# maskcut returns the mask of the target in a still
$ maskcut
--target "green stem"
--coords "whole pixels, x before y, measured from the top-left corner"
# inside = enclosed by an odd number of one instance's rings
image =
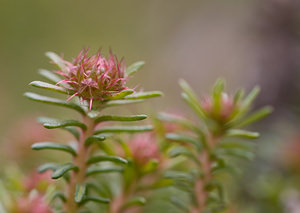
[[[75,195],[76,185],[79,184],[83,184],[85,180],[85,176],[88,166],[86,162],[89,156],[89,147],[85,146],[84,143],[87,138],[93,135],[95,126],[95,124],[93,120],[87,116],[84,116],[83,119],[84,123],[87,127],[86,131],[82,131],[82,133],[78,142],[78,149],[77,156],[73,158],[73,164],[77,166],[79,169],[76,173],[74,170],[71,174],[70,181],[68,184],[67,189],[67,194],[66,196],[67,200],[64,207],[66,212],[69,213],[75,213],[79,210],[79,206],[78,205],[75,201]]]

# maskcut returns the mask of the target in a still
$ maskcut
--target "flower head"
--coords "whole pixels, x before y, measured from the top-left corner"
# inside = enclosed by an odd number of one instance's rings
[[[221,92],[220,101],[219,99],[217,104],[216,101],[214,101],[213,97],[204,97],[201,102],[202,107],[207,115],[215,120],[216,120],[222,123],[227,122],[231,117],[233,113],[236,109],[238,104],[234,102],[233,97],[224,92],[222,94]]]
[[[125,65],[123,60],[119,61],[115,55],[111,51],[108,58],[106,58],[99,52],[92,56],[88,56],[88,50],[82,50],[75,59],[71,62],[62,59],[63,68],[64,69],[53,71],[61,75],[64,79],[58,83],[70,90],[75,92],[69,97],[67,101],[76,96],[80,97],[81,99],[89,102],[90,110],[92,107],[94,99],[96,101],[102,102],[110,99],[112,96],[117,94],[124,90],[128,89],[125,85],[128,78],[125,73]]]

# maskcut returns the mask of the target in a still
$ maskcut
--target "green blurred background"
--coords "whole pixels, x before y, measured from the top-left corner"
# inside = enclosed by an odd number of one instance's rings
[[[199,95],[204,95],[217,77],[223,77],[227,80],[230,91],[238,87],[249,88],[255,84],[260,84],[262,92],[256,106],[269,104],[274,106],[276,110],[270,118],[260,126],[260,130],[265,132],[265,136],[259,141],[257,161],[251,164],[239,186],[248,186],[236,193],[238,198],[244,199],[246,203],[256,203],[258,207],[251,207],[249,212],[281,212],[282,197],[286,187],[294,189],[299,188],[299,167],[290,166],[300,162],[297,150],[300,150],[299,123],[299,106],[300,34],[300,0],[225,0],[103,0],[0,0],[0,95],[1,99],[0,112],[0,141],[13,142],[11,135],[20,119],[47,112],[54,109],[27,100],[23,95],[24,91],[32,90],[27,83],[40,78],[37,73],[38,68],[52,69],[52,66],[44,55],[45,51],[54,51],[69,60],[76,56],[83,47],[90,47],[92,52],[96,52],[100,47],[106,55],[110,47],[120,57],[124,57],[127,65],[137,60],[146,60],[146,65],[132,80],[131,84],[147,90],[162,90],[165,96],[159,100],[151,101],[152,105],[143,105],[150,111],[173,111],[185,109],[180,97],[180,90],[177,83],[179,78],[187,80]],[[294,152],[295,159],[288,160],[287,167],[282,158],[290,157],[289,151]],[[253,192],[252,185],[258,186]]]

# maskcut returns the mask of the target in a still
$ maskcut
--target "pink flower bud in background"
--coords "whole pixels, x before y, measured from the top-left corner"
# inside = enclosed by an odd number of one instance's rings
[[[17,205],[15,208],[14,212],[19,213],[52,213],[52,211],[48,204],[45,201],[42,195],[34,195],[32,196],[22,197],[18,199]]]
[[[216,120],[223,122],[227,122],[230,118],[232,114],[236,108],[237,107],[236,103],[234,103],[233,97],[228,95],[227,93],[222,93],[221,97],[220,98],[220,105],[219,109],[217,109],[216,104],[213,99],[212,97],[204,97],[201,102],[201,105],[203,109],[207,115],[208,116]]]
[[[134,161],[141,165],[144,165],[153,159],[159,160],[160,158],[159,148],[155,139],[154,135],[151,133],[144,133],[136,135],[135,135],[133,139],[129,142],[129,146],[133,156]]]
[[[44,192],[46,191],[48,186],[53,182],[53,179],[51,179],[51,173],[52,173],[49,169],[48,171],[41,173],[34,172],[23,180],[25,188],[29,192],[34,189],[38,190],[40,192]]]

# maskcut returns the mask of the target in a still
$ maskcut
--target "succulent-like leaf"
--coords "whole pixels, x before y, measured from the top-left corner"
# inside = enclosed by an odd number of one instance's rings
[[[111,100],[106,102],[103,106],[103,108],[115,106],[117,106],[131,104],[140,103],[144,101],[144,99],[132,100],[128,100],[124,99],[122,100]]]
[[[96,142],[103,141],[107,138],[105,136],[101,135],[96,135],[88,137],[85,141],[85,145],[88,146],[93,143]]]
[[[74,156],[76,156],[77,155],[75,150],[70,146],[62,144],[51,142],[38,142],[40,143],[36,143],[32,145],[32,149],[35,150],[42,150],[47,149],[58,150],[70,153],[71,154]]]
[[[40,95],[35,93],[30,92],[26,92],[24,95],[31,100],[33,100],[39,102],[51,104],[65,107],[76,110],[77,111],[80,113],[85,115],[86,113],[84,109],[80,106],[74,103],[66,102],[66,101],[54,98]]]
[[[108,161],[120,164],[126,164],[129,162],[125,159],[117,156],[93,156],[95,157],[91,157],[87,162],[87,164],[91,164],[105,161]]]
[[[226,132],[226,136],[231,137],[238,137],[251,139],[255,139],[259,137],[261,135],[257,132],[253,132],[244,130],[236,129],[231,129]]]
[[[190,212],[189,209],[189,207],[185,204],[187,203],[185,203],[181,200],[174,196],[173,195],[170,199],[171,203],[180,209],[187,213]]]
[[[88,129],[87,128],[86,125],[78,121],[74,120],[51,120],[53,121],[44,122],[43,125],[45,128],[52,129],[59,128],[68,127],[72,126],[79,127],[84,130]]]
[[[50,82],[55,84],[63,79],[61,79],[61,78],[52,72],[48,70],[42,69],[41,69],[38,71],[40,72],[38,73]]]
[[[52,176],[51,174],[52,179],[57,179],[63,176],[69,171],[74,170],[74,171],[78,171],[78,167],[74,165],[71,163],[67,163],[63,165],[58,167],[52,174]]]
[[[243,119],[242,120],[241,122],[236,125],[235,126],[235,127],[240,128],[247,126],[251,124],[264,118],[272,113],[273,109],[272,107],[268,106],[267,106],[255,112]]]
[[[128,90],[124,90],[117,94],[113,95],[109,97],[109,100],[117,100],[122,99],[127,96],[133,93],[134,91],[131,89],[126,89]]]
[[[174,147],[170,149],[169,153],[168,153],[171,158],[177,157],[180,156],[185,156],[192,159],[196,164],[200,165],[200,162],[199,161],[195,156],[190,150],[186,148],[181,146],[176,146],[178,147]]]
[[[151,91],[149,92],[137,92],[127,96],[124,98],[127,99],[131,100],[134,99],[132,100],[139,99],[145,99],[150,98],[159,97],[163,95],[163,93],[159,91]]]
[[[79,203],[83,201],[86,191],[86,185],[84,184],[76,184],[75,196],[74,199],[76,203]]]
[[[106,204],[110,202],[110,199],[104,198],[93,196],[85,196],[82,202],[81,202],[82,204],[88,202],[93,202]]]
[[[136,197],[135,197],[124,203],[121,208],[121,209],[125,210],[124,209],[134,206],[142,206],[146,204],[146,199],[144,197],[140,196]]]
[[[53,52],[46,52],[45,55],[53,61],[63,72],[67,72],[68,71],[66,66],[62,58],[55,53]]]
[[[59,198],[62,202],[66,202],[67,200],[65,196],[62,192],[57,192],[53,195],[52,200],[53,201],[57,198]]]
[[[188,84],[187,82],[180,78],[179,83],[184,92],[182,95],[183,99],[185,100],[201,119],[205,119],[205,114],[200,104],[199,103],[198,99],[196,95],[192,89]]]
[[[40,88],[53,91],[65,94],[68,94],[67,90],[65,88],[58,86],[48,83],[40,81],[32,81],[29,85],[39,88]]]
[[[45,164],[44,164],[39,167],[38,167],[37,171],[40,173],[46,172],[46,171],[50,170],[55,171],[57,169],[58,165],[55,163],[47,163]]]
[[[255,155],[251,152],[245,150],[237,149],[219,149],[215,150],[216,154],[219,155],[223,155],[235,157],[244,159],[249,160],[253,160],[254,156]]]
[[[86,176],[89,176],[97,174],[108,173],[121,173],[125,170],[122,168],[106,168],[102,169],[94,168],[89,168],[86,173]]]
[[[102,133],[123,133],[121,132],[131,133],[142,132],[149,131],[153,130],[153,127],[150,125],[146,125],[144,126],[109,126],[103,127],[99,129],[94,132],[95,135]]]
[[[108,115],[105,115],[95,118],[95,122],[97,123],[105,121],[138,121],[143,120],[147,118],[147,115],[138,115],[122,116],[114,116]]]
[[[126,72],[127,76],[129,76],[133,75],[140,69],[144,66],[145,62],[143,61],[139,61],[137,62],[136,62],[132,64],[128,67],[127,66]]]
[[[166,134],[166,138],[170,140],[176,141],[184,143],[188,143],[194,145],[197,149],[199,151],[203,148],[203,144],[198,140],[195,138],[194,137],[183,134],[168,133],[170,134]]]

